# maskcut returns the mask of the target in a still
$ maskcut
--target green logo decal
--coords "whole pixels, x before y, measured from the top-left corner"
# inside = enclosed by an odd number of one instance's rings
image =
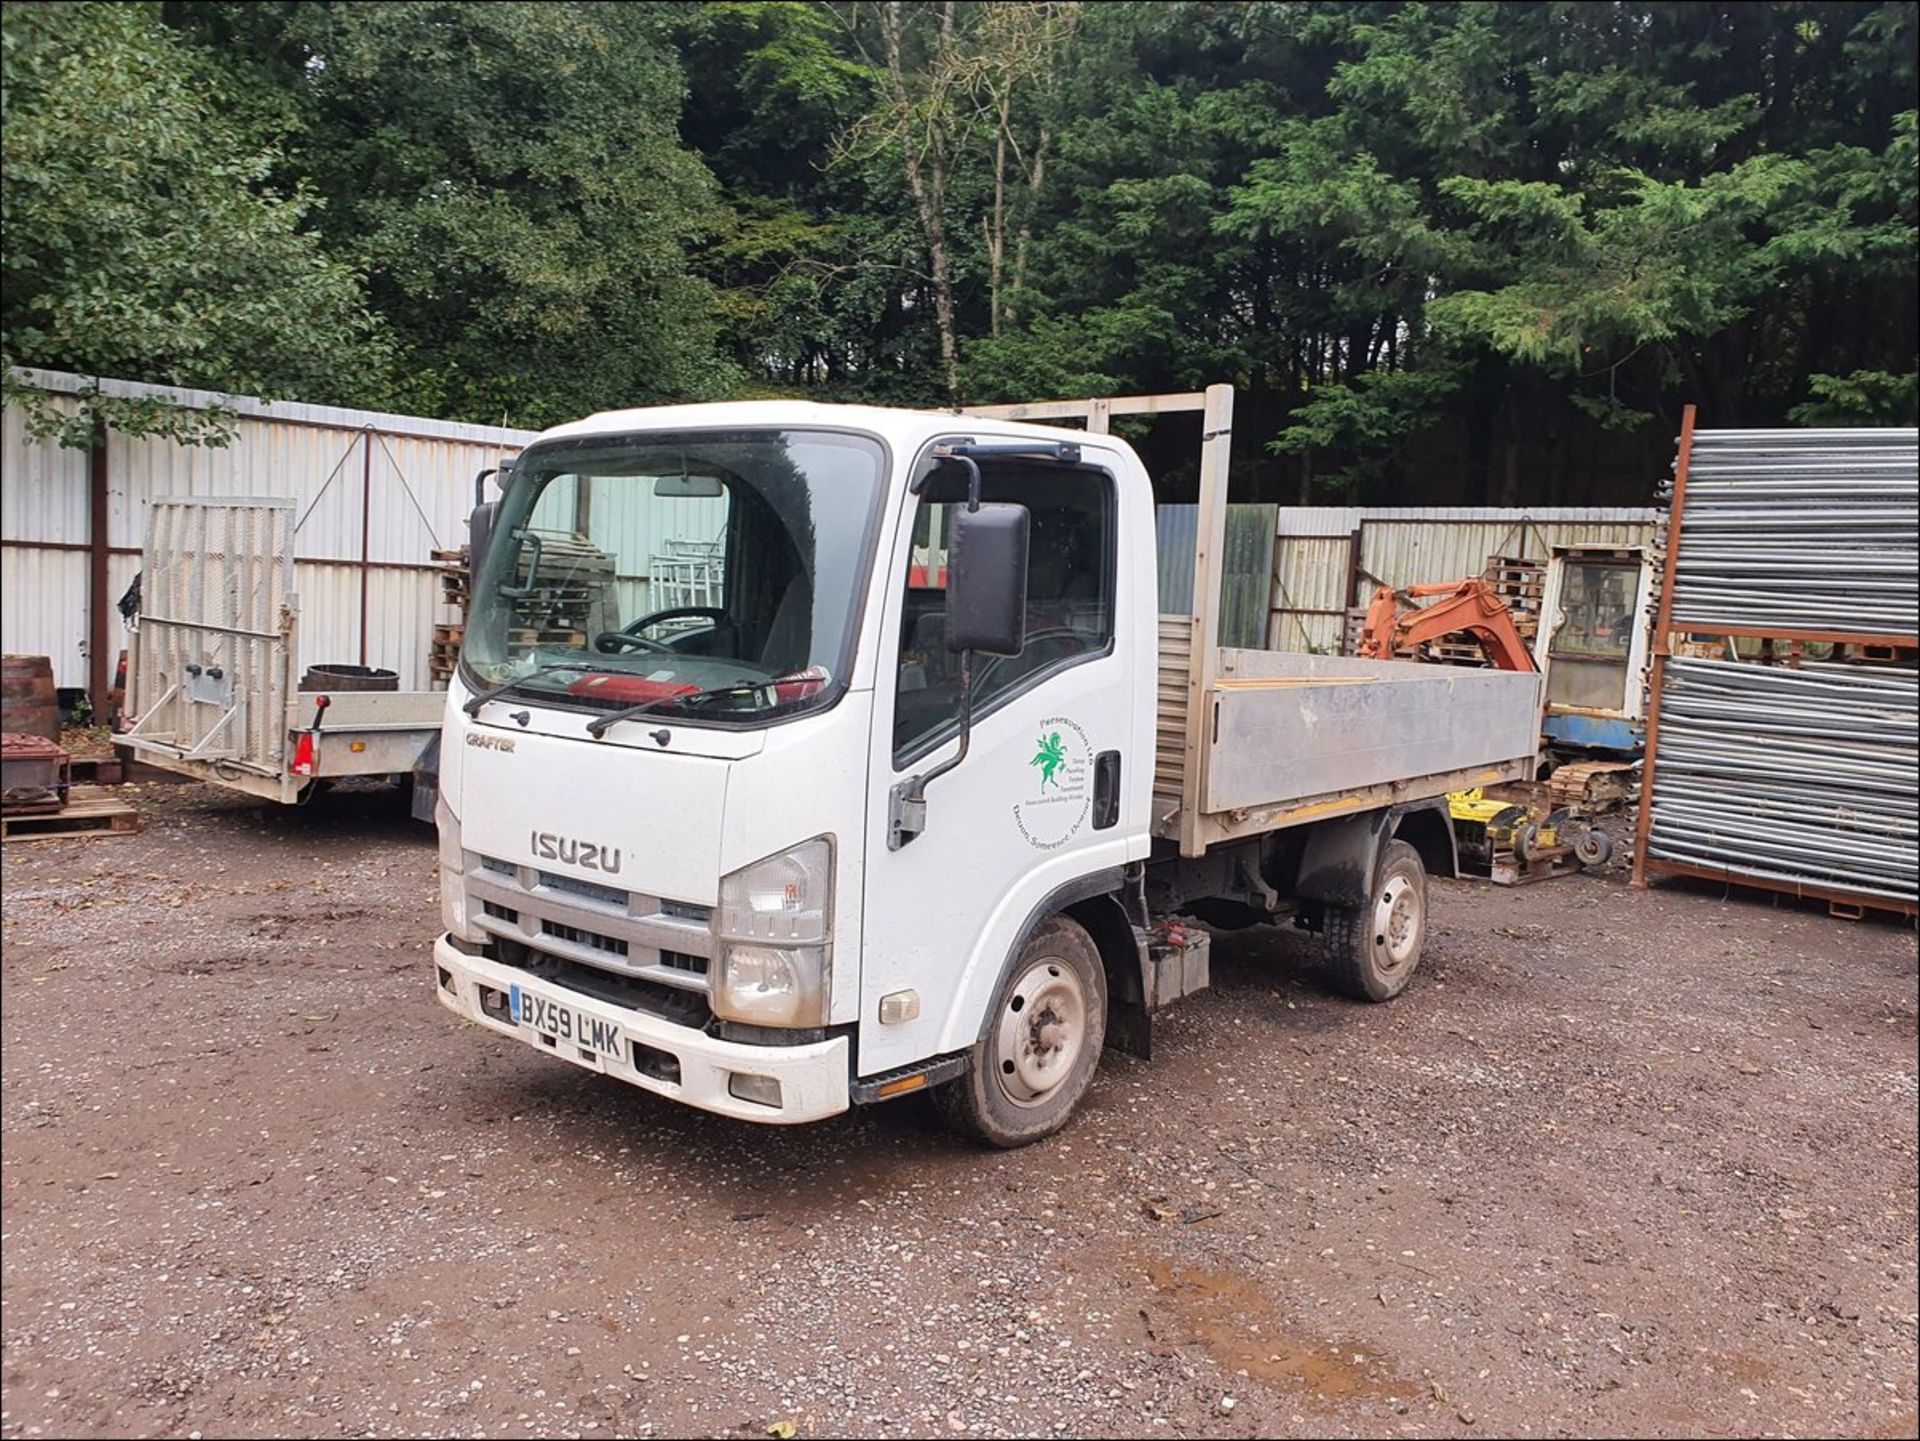
[[[1037,743],[1037,752],[1030,764],[1041,767],[1041,788],[1043,792],[1050,783],[1054,788],[1059,789],[1058,773],[1066,763],[1066,752],[1060,733],[1055,731],[1042,737]]]
[[[1068,716],[1042,717],[1036,727],[1036,742],[1028,769],[1039,768],[1038,785],[1012,805],[1012,818],[1021,837],[1037,850],[1053,851],[1067,844],[1082,828],[1089,816],[1092,796],[1092,747],[1084,728]]]

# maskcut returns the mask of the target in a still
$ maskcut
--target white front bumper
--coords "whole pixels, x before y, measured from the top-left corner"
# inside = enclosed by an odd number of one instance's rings
[[[792,1124],[827,1118],[849,1109],[849,1049],[844,1036],[802,1046],[758,1046],[728,1042],[537,979],[525,972],[461,952],[443,934],[434,945],[438,1000],[463,1018],[512,1037],[552,1055],[705,1110],[759,1123]],[[537,1033],[489,1013],[481,1004],[480,986],[504,993],[512,986],[617,1025],[626,1043],[620,1055],[597,1055],[587,1060],[576,1046],[545,1044]],[[742,1100],[729,1093],[729,1079],[735,1072],[778,1080],[783,1104],[777,1108]],[[677,1082],[646,1074],[634,1067],[633,1041],[673,1057],[680,1068]]]

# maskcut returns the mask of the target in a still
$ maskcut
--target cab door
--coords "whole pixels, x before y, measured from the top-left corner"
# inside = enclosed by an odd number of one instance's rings
[[[927,787],[924,830],[896,846],[890,833],[890,797],[899,784],[950,759],[958,749],[961,658],[944,649],[946,538],[966,495],[964,471],[954,464],[933,467],[919,495],[908,495],[890,568],[889,608],[883,624],[870,765],[858,1070],[867,1075],[971,1046],[1011,949],[1028,921],[1063,889],[1146,855],[1153,754],[1150,695],[1156,598],[1150,496],[1136,459],[1088,448],[1077,466],[1032,459],[982,458],[982,500],[1025,504],[1030,516],[1025,647],[1017,657],[976,657],[972,738],[963,762]]]

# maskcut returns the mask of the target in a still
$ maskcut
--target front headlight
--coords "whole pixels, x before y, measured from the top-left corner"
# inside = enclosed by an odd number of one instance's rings
[[[735,872],[722,879],[715,921],[719,954],[712,999],[714,1013],[722,1019],[771,1027],[812,1027],[826,1025],[831,964],[832,843],[819,837]]]
[[[461,940],[478,939],[468,933],[464,873],[464,854],[459,822],[442,798],[437,801],[435,815],[438,844],[440,895],[442,924],[446,932]]]

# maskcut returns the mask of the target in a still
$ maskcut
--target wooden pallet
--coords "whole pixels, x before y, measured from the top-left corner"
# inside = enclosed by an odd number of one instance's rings
[[[1443,638],[1420,647],[1413,657],[1427,662],[1462,666],[1485,667],[1489,665],[1487,654],[1476,640],[1455,641]]]
[[[126,779],[125,766],[122,760],[117,757],[77,756],[72,759],[70,770],[74,784],[108,786],[120,784]]]
[[[1510,606],[1538,609],[1544,585],[1544,567],[1538,563],[1518,558],[1492,556],[1488,560],[1481,577],[1499,594],[1508,599]]]
[[[70,789],[67,805],[57,813],[30,815],[0,815],[0,840],[83,839],[95,836],[135,834],[141,829],[143,818],[136,808],[117,798],[108,790],[97,786],[75,786]]]
[[[533,594],[516,603],[519,616],[542,621],[546,639],[557,641],[559,632],[584,634],[594,628],[595,618],[609,601],[615,581],[615,560],[582,536],[542,532],[537,572],[531,579]],[[433,551],[432,558],[439,565],[441,602],[458,613],[461,624],[435,627],[435,645],[447,641],[446,631],[454,632],[453,644],[470,610],[472,595],[467,549]],[[521,627],[529,637],[536,627]],[[525,643],[517,633],[516,643]]]
[[[441,594],[443,603],[455,608],[464,619],[470,607],[470,582],[469,551],[466,546],[456,549],[433,550],[430,557],[440,567]]]

